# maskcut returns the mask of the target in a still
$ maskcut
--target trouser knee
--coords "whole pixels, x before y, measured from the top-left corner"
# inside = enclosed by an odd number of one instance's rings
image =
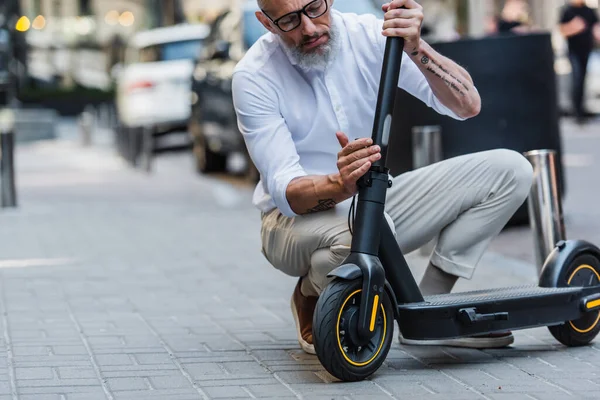
[[[350,253],[350,247],[348,246],[339,245],[326,248],[318,249],[313,254],[311,258],[311,266],[307,277],[312,289],[303,285],[303,292],[310,291],[312,295],[319,295],[331,281],[333,279],[326,276],[332,271],[341,265]]]

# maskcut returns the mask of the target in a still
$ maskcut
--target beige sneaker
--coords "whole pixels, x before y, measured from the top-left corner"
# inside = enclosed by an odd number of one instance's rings
[[[301,279],[300,279],[293,293],[291,300],[291,310],[295,321],[299,343],[301,347],[306,353],[314,355],[316,354],[313,343],[313,336],[312,332],[313,318],[314,311],[317,303],[318,297],[307,297],[303,296],[300,289],[301,283]]]
[[[501,348],[506,347],[514,343],[514,337],[511,332],[503,332],[499,333],[495,333],[462,338],[445,339],[435,340],[416,340],[403,338],[400,332],[398,336],[400,343],[405,345],[438,346],[462,347],[467,348],[482,349]]]

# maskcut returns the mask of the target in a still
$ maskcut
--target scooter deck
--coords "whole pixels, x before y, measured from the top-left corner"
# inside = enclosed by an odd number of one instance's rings
[[[398,305],[398,320],[403,336],[410,339],[436,339],[462,337],[508,330],[523,329],[560,324],[570,320],[575,320],[583,316],[585,312],[581,306],[584,297],[600,293],[600,286],[590,287],[544,288],[537,286],[521,286],[442,295],[426,296],[423,302]]]

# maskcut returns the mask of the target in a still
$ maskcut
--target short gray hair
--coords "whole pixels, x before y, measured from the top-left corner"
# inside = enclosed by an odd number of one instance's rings
[[[258,5],[260,9],[264,9],[266,6],[266,4],[268,0],[257,0]]]

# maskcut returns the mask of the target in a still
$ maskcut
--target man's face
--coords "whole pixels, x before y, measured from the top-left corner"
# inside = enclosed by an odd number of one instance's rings
[[[571,4],[575,6],[581,6],[585,4],[585,0],[571,0]]]
[[[263,10],[265,14],[259,11],[255,14],[262,24],[270,31],[279,36],[288,47],[297,51],[303,54],[323,54],[328,47],[329,42],[331,38],[331,17],[330,10],[333,0],[268,0]],[[328,10],[322,15],[313,19],[302,13],[298,15],[287,15],[290,13],[298,11],[307,6],[308,14],[317,15],[324,10]],[[273,21],[278,21],[281,28],[287,30],[298,22],[300,23],[295,29],[285,32],[276,25]]]

